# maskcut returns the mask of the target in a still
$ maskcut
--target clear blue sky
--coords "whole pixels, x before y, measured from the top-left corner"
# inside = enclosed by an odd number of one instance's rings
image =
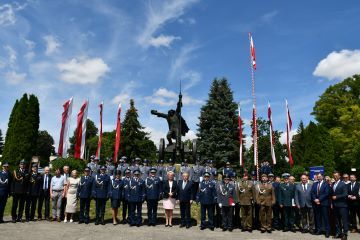
[[[183,82],[184,102],[183,114],[191,129],[188,138],[193,138],[196,132],[200,107],[206,101],[211,81],[216,77],[227,77],[234,92],[234,100],[242,103],[242,114],[248,124],[251,117],[251,82],[250,78],[248,33],[252,31],[257,55],[256,86],[259,116],[266,117],[267,100],[272,102],[274,128],[281,131],[285,129],[285,109],[284,98],[288,99],[295,129],[301,119],[306,123],[313,118],[310,113],[317,98],[327,87],[354,73],[360,73],[360,32],[360,1],[225,1],[205,0],[99,1],[65,1],[30,0],[26,1],[0,1],[0,127],[5,133],[10,112],[15,100],[25,92],[36,94],[40,99],[41,117],[40,128],[49,131],[58,143],[62,103],[73,95],[74,101],[71,133],[73,129],[79,107],[87,98],[90,102],[89,117],[98,124],[98,104],[104,100],[104,130],[114,130],[117,104],[122,101],[124,111],[128,107],[130,98],[134,98],[141,122],[156,142],[167,132],[167,123],[149,114],[151,109],[165,111],[176,106],[180,78]],[[246,132],[250,132],[249,126],[245,125]]]

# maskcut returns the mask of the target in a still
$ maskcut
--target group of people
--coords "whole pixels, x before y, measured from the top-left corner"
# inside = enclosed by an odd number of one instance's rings
[[[341,178],[338,172],[333,172],[333,179],[326,179],[320,172],[311,181],[306,173],[302,175],[299,183],[295,183],[295,177],[285,174],[276,177],[271,172],[262,174],[259,182],[255,173],[251,177],[245,172],[242,178],[238,179],[229,161],[221,172],[212,166],[212,161],[208,160],[204,166],[198,161],[192,166],[185,160],[178,171],[170,158],[166,166],[161,159],[156,166],[149,166],[149,161],[136,158],[129,166],[126,157],[122,157],[116,167],[112,163],[112,159],[108,158],[105,165],[100,166],[96,157],[92,156],[81,178],[76,170],[71,171],[67,165],[60,169],[54,169],[55,175],[51,176],[48,166],[44,170],[44,174],[38,174],[37,164],[32,165],[31,171],[27,171],[24,160],[20,162],[19,168],[10,174],[7,163],[3,163],[0,175],[0,221],[3,222],[3,212],[9,195],[13,196],[12,215],[12,223],[21,222],[24,208],[26,221],[34,221],[36,208],[38,213],[37,220],[41,220],[43,204],[45,205],[45,219],[50,220],[50,198],[52,202],[52,221],[73,222],[73,215],[77,210],[79,203],[79,223],[89,224],[90,220],[89,212],[91,199],[94,199],[96,208],[95,224],[105,224],[104,218],[107,199],[111,201],[113,225],[119,224],[118,215],[120,205],[122,205],[122,223],[137,226],[142,226],[142,205],[146,201],[148,218],[147,225],[152,226],[157,225],[157,210],[160,199],[165,210],[166,227],[172,227],[172,216],[176,204],[180,205],[181,221],[180,227],[190,228],[192,224],[191,219],[191,207],[194,202],[200,204],[201,212],[200,230],[208,228],[213,231],[215,227],[221,227],[223,231],[231,231],[235,228],[241,228],[243,232],[258,229],[263,233],[270,233],[274,230],[293,231],[299,230],[303,233],[322,234],[329,238],[332,225],[331,220],[335,222],[335,238],[347,239],[349,228],[353,232],[357,231],[356,215],[360,219],[360,186],[357,182],[355,174],[345,175]]]

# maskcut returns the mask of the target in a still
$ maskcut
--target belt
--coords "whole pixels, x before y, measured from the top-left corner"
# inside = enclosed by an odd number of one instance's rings
[[[63,191],[63,189],[57,190],[52,189],[54,190],[51,191],[55,192],[59,192]]]

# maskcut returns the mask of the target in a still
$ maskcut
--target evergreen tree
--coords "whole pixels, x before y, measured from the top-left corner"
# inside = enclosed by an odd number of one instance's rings
[[[198,125],[198,133],[199,143],[198,148],[201,156],[206,159],[212,159],[217,167],[222,167],[226,161],[230,161],[233,164],[239,162],[239,154],[238,125],[236,112],[237,106],[233,99],[233,94],[227,81],[224,77],[223,79],[214,79],[209,93],[209,97],[205,105],[201,106],[201,111],[199,119],[200,121]]]
[[[292,149],[292,153],[295,165],[300,165],[302,166],[305,165],[308,165],[304,163],[304,155],[306,150],[305,141],[305,130],[303,121],[300,121],[300,122],[299,126],[297,130],[297,133],[294,137],[293,135]]]
[[[3,152],[4,142],[3,140],[5,140],[3,138],[1,128],[0,130],[0,156]]]
[[[124,120],[122,124],[122,128],[120,148],[120,156],[126,156],[132,158],[139,157],[143,159],[146,158],[155,158],[156,152],[156,147],[154,143],[149,139],[149,133],[145,132],[143,127],[140,123],[138,119],[138,115],[133,98],[130,101],[130,109],[127,110]]]
[[[41,165],[42,166],[48,165],[50,156],[55,154],[54,141],[53,137],[46,131],[41,131],[41,129],[38,133],[37,143],[36,150],[36,155],[39,156],[39,157]]]

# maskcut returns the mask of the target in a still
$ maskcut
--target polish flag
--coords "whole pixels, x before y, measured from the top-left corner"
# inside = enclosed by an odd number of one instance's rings
[[[59,143],[58,151],[58,155],[61,157],[66,157],[68,148],[68,134],[70,123],[71,116],[72,112],[73,98],[71,98],[63,104],[63,106],[64,110],[62,114],[61,127]]]
[[[117,117],[116,134],[115,144],[114,159],[114,163],[118,162],[117,161],[118,153],[120,145],[121,135],[121,118],[120,120],[121,112],[121,102],[118,107]]]
[[[286,128],[287,146],[289,162],[290,166],[294,166],[292,165],[294,164],[291,152],[291,142],[290,135],[292,127],[292,122],[288,105],[287,98],[286,101],[286,115],[287,121]]]
[[[102,142],[102,124],[103,108],[103,102],[101,102],[100,106],[99,104],[100,112],[100,124],[99,122],[100,127],[100,131],[99,135],[98,144],[96,152],[96,157],[99,158],[100,158],[100,154]]]
[[[256,58],[255,49],[252,36],[250,32],[249,34],[250,44],[250,48],[251,60],[253,69],[256,70]]]
[[[77,127],[75,139],[75,148],[74,157],[78,159],[84,159],[85,147],[86,126],[86,124],[89,103],[88,99],[82,106],[77,116]]]
[[[274,166],[276,163],[276,159],[274,147],[275,140],[273,127],[272,120],[272,114],[270,104],[270,102],[268,102],[268,118],[269,124],[270,130],[269,128],[270,136],[271,151],[271,155],[273,164]]]
[[[240,145],[239,152],[240,166],[243,166],[244,162],[243,164],[243,140],[242,125],[242,121],[240,112],[241,108],[240,110],[240,103],[238,106],[238,120],[239,136],[239,141]]]

